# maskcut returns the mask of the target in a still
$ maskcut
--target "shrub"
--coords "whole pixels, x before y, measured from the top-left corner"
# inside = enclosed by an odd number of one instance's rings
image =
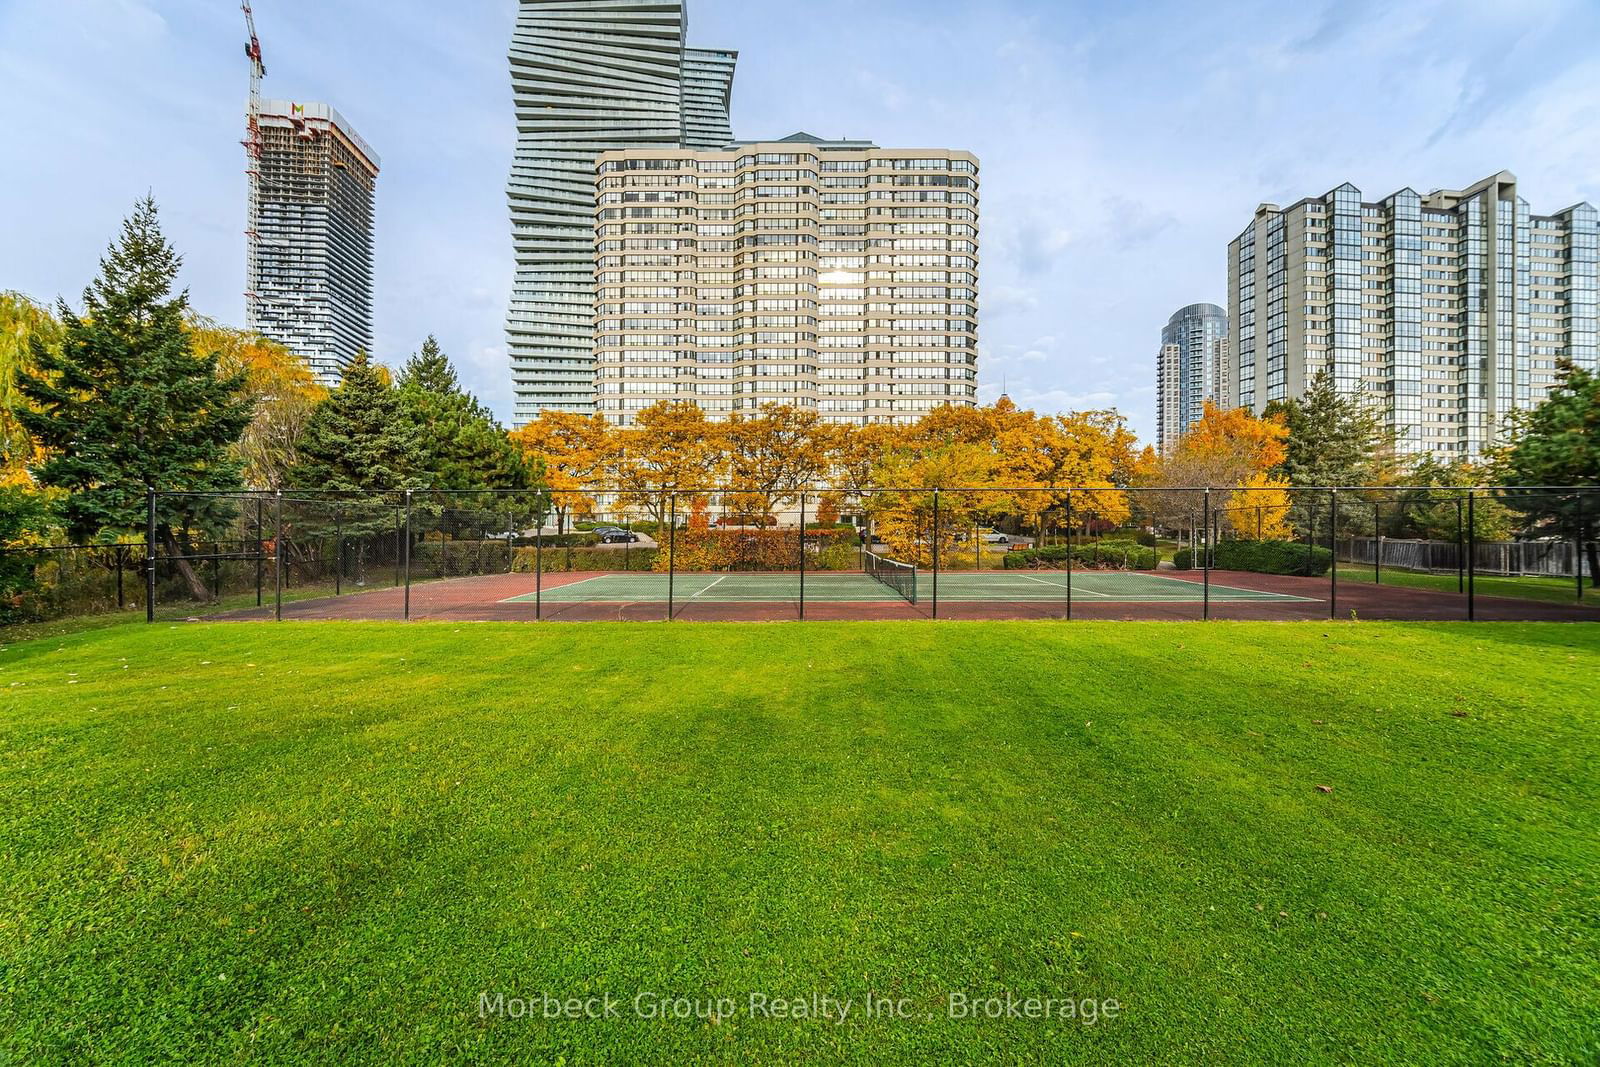
[[[794,529],[708,529],[679,531],[675,543],[677,569],[685,571],[784,570],[798,567],[799,532]],[[852,546],[856,540],[854,530],[847,528],[805,531],[805,542],[812,557],[824,557],[834,545]],[[668,570],[668,558],[663,552],[655,561],[654,570]]]
[[[1221,540],[1216,546],[1212,564],[1219,569],[1247,571],[1272,574],[1321,576],[1326,574],[1332,565],[1332,554],[1329,549],[1319,546],[1308,546],[1301,542],[1285,540]]]
[[[1157,544],[1157,538],[1154,533],[1146,531],[1140,531],[1136,536],[1136,542],[1141,546],[1154,548]]]
[[[1153,570],[1158,560],[1154,550],[1142,547],[1128,541],[1102,541],[1072,546],[1070,550],[1073,566],[1085,569]],[[1053,569],[1066,567],[1069,549],[1067,545],[1053,545],[1007,553],[1002,563],[1006,569],[1025,569],[1040,565]]]
[[[1173,562],[1176,569],[1181,570],[1186,570],[1193,569],[1194,563],[1194,554],[1192,550],[1187,548],[1183,548],[1176,551],[1174,555]]]
[[[545,573],[573,571],[652,571],[658,553],[657,549],[634,546],[625,552],[620,548],[603,549],[593,548],[546,548],[542,554],[542,568]],[[512,569],[518,573],[533,573],[537,550],[530,546],[516,548]],[[665,565],[663,553],[663,570]]]

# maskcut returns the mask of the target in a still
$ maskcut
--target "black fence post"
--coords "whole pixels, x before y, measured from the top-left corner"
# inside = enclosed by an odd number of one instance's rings
[[[1373,507],[1374,511],[1374,575],[1375,585],[1381,584],[1381,555],[1382,541],[1380,515],[1381,511],[1381,504],[1375,500]]]
[[[124,545],[119,544],[115,547],[114,554],[116,577],[117,603],[119,610],[125,608],[124,579],[124,561],[126,550]],[[1580,568],[1579,586],[1581,598],[1581,566]]]
[[[156,564],[156,494],[153,488],[147,490],[146,571],[146,594],[147,622],[155,622]]]
[[[1211,503],[1211,489],[1206,487],[1203,496],[1203,519],[1206,532],[1206,536],[1202,559],[1203,563],[1203,619],[1210,620],[1210,595],[1211,537],[1212,516]]]
[[[1338,505],[1337,488],[1331,488],[1330,493],[1330,548],[1331,552],[1330,579],[1330,619],[1337,619],[1337,551]]]
[[[335,572],[336,596],[342,595],[342,574],[344,567],[345,554],[344,549],[344,540],[342,534],[342,513],[336,504],[334,513],[335,517]]]
[[[798,611],[799,619],[803,621],[805,617],[805,568],[806,564],[805,547],[806,525],[806,495],[803,491],[799,496],[799,598]]]
[[[674,596],[675,592],[675,543],[676,521],[676,491],[670,495],[669,518],[669,544],[668,548],[669,562],[668,607],[668,621],[673,621],[675,612]]]
[[[1476,541],[1475,518],[1475,493],[1469,490],[1467,498],[1467,510],[1466,531],[1467,543],[1466,576],[1468,620],[1475,621],[1475,555]]]
[[[932,543],[931,550],[932,572],[932,616],[934,620],[938,618],[939,543],[940,529],[940,490],[936,487],[933,492]]]
[[[1066,492],[1064,515],[1066,534],[1066,620],[1071,621],[1073,610],[1073,592],[1072,587],[1073,565],[1073,541],[1072,537],[1073,523],[1071,489]]]
[[[1457,536],[1456,540],[1458,580],[1458,593],[1465,593],[1465,551],[1463,517],[1463,503],[1459,494],[1455,498],[1457,525]]]
[[[403,562],[404,570],[403,618],[409,621],[411,575],[411,550],[412,532],[411,528],[412,508],[412,490],[405,490],[404,516]]]
[[[258,608],[262,606],[263,598],[265,551],[264,526],[264,497],[258,494],[256,498],[257,537],[256,564],[256,604]]]
[[[275,527],[274,550],[275,602],[275,620],[282,621],[283,575],[283,566],[284,546],[283,542],[282,493],[281,489],[275,492]]]
[[[1573,572],[1578,578],[1578,600],[1584,599],[1584,539],[1587,532],[1584,526],[1584,491],[1578,489],[1578,541],[1573,546]],[[118,590],[123,588],[118,577]]]
[[[535,535],[535,591],[536,621],[542,620],[542,531],[545,520],[545,514],[536,510],[535,517],[536,526]]]

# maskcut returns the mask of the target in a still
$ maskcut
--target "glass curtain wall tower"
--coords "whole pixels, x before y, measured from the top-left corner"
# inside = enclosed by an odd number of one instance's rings
[[[1205,401],[1227,406],[1231,392],[1227,312],[1215,304],[1200,303],[1186,306],[1173,314],[1163,329],[1157,364],[1158,408],[1158,450],[1165,452],[1174,446],[1180,436],[1201,419]]]
[[[594,410],[594,260],[595,158],[602,151],[631,147],[721,147],[732,140],[728,111],[737,52],[685,47],[686,9],[683,0],[521,0],[509,58],[519,138],[507,189],[517,267],[506,326],[515,397],[514,424],[521,425],[547,409],[586,413]]]
[[[1596,366],[1597,246],[1600,236],[1595,207],[1581,202],[1549,216],[1534,215],[1509,172],[1502,171],[1462,190],[1399,191],[1378,202],[1367,202],[1351,183],[1284,208],[1264,203],[1229,250],[1230,311],[1234,337],[1235,403],[1259,411],[1272,401],[1300,395],[1318,372],[1328,371],[1341,392],[1369,397],[1384,414],[1401,454],[1479,459],[1502,439],[1507,415],[1539,404],[1555,381],[1559,358],[1593,370]]]

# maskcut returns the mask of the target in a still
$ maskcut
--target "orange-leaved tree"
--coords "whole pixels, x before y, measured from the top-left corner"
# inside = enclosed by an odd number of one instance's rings
[[[703,489],[716,485],[722,476],[725,434],[723,425],[710,422],[698,405],[690,401],[661,401],[640,411],[630,426],[617,431],[612,480],[624,506],[641,508],[660,524],[668,521],[673,491]],[[687,511],[691,503],[687,496],[677,503],[679,510]]]
[[[1245,408],[1223,409],[1207,401],[1201,419],[1181,437],[1171,455],[1163,458],[1159,484],[1166,487],[1210,487],[1212,508],[1230,516],[1234,507],[1254,509],[1257,493],[1277,494],[1258,498],[1264,507],[1281,503],[1287,508],[1287,483],[1267,475],[1285,459],[1288,431],[1280,414],[1258,417]],[[1179,526],[1185,518],[1192,522],[1203,501],[1200,493],[1158,495],[1164,521]],[[1255,516],[1251,510],[1248,526],[1254,530]],[[1232,493],[1235,487],[1246,491]]]
[[[736,414],[723,426],[727,451],[727,477],[731,505],[738,511],[765,515],[795,502],[802,490],[820,484],[828,474],[834,453],[835,428],[823,422],[816,412],[788,405],[766,404],[753,417]]]
[[[511,432],[509,437],[532,465],[542,466],[557,517],[558,529],[564,531],[568,518],[593,514],[596,508],[595,492],[602,488],[608,471],[613,464],[616,452],[616,433],[599,414],[588,416],[546,409],[538,418]]]
[[[244,465],[245,484],[256,489],[286,489],[288,473],[298,463],[300,438],[315,409],[328,397],[328,390],[317,378],[306,361],[279,343],[252,331],[230,327],[203,316],[192,315],[185,325],[196,350],[218,352],[218,374],[226,376],[244,372],[247,395],[253,403],[251,420],[234,448]]]

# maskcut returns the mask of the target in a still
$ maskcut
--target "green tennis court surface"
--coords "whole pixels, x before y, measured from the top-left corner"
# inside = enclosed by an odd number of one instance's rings
[[[939,601],[1006,602],[1064,601],[1068,594],[1068,576],[1060,571],[995,573],[945,572],[938,577]],[[670,593],[677,602],[782,602],[800,599],[800,575],[795,572],[740,572],[719,574],[695,573],[675,575]],[[1075,572],[1071,578],[1071,594],[1075,599],[1126,602],[1182,603],[1199,601],[1205,596],[1201,583],[1146,573]],[[542,589],[544,603],[611,603],[667,601],[670,576],[656,573],[605,574]],[[805,597],[808,602],[893,602],[902,599],[901,593],[863,573],[808,572],[805,577]],[[1212,584],[1209,597],[1215,602],[1311,602],[1312,598]],[[932,576],[923,572],[915,580],[918,601],[932,598]],[[529,593],[505,599],[502,603],[533,603],[537,594]]]

